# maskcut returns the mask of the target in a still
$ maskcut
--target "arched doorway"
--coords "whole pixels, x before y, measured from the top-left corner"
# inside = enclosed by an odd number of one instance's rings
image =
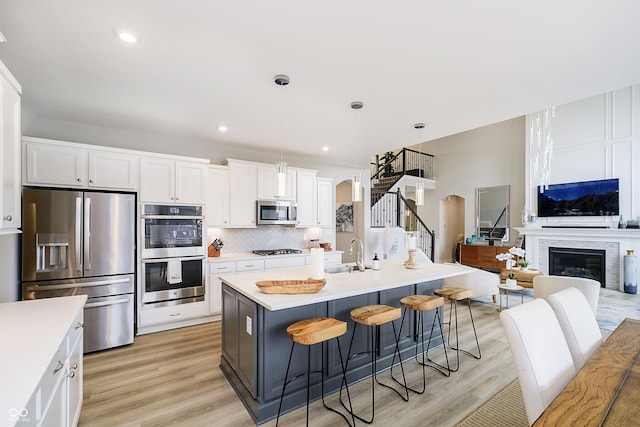
[[[438,248],[436,255],[437,262],[454,262],[459,260],[459,252],[458,243],[464,241],[465,232],[464,228],[465,208],[465,199],[456,195],[449,195],[440,200],[440,237],[438,240]]]

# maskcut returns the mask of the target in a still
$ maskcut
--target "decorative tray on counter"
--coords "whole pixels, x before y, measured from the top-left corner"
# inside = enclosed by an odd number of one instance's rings
[[[326,285],[326,280],[324,279],[317,280],[309,278],[305,280],[280,280],[258,281],[256,284],[262,293],[269,294],[310,294],[319,292]]]

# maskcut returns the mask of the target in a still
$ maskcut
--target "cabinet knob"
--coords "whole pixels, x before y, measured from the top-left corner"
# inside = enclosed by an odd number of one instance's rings
[[[81,178],[76,178],[77,183],[78,182],[81,182]]]
[[[83,323],[81,322],[77,322],[77,325],[76,323],[75,328],[76,330],[81,328],[83,327]]]
[[[70,378],[74,378],[75,376],[75,371],[71,371],[68,373],[68,377]]]
[[[94,182],[92,178],[91,180],[90,178],[89,183],[93,183]]]
[[[64,366],[64,364],[60,361],[58,361],[56,367],[54,368],[53,373],[54,375],[58,373]]]
[[[13,219],[11,215],[7,215],[3,217],[3,220],[6,221],[12,221],[12,219]]]

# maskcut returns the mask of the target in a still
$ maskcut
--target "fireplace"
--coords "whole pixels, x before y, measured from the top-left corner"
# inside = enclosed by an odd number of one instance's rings
[[[606,277],[605,273],[606,259],[606,250],[576,248],[556,247],[549,247],[548,251],[549,255],[549,275],[580,277],[592,279],[599,281],[602,287],[606,287]]]

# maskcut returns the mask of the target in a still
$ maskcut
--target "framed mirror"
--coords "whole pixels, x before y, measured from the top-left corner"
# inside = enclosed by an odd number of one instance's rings
[[[510,185],[505,186],[489,187],[476,189],[476,233],[479,239],[488,240],[490,245],[493,245],[495,241],[509,241],[509,217]]]

